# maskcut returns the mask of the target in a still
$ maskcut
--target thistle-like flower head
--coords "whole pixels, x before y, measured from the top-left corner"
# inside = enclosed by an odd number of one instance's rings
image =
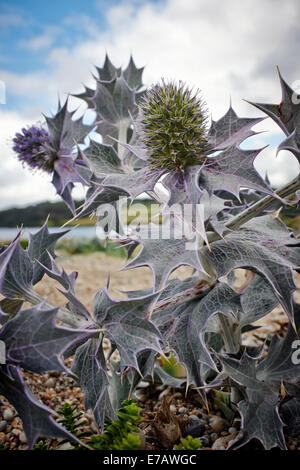
[[[18,155],[19,160],[33,169],[39,169],[51,173],[53,170],[56,157],[55,153],[51,147],[49,133],[44,128],[33,126],[22,129],[22,133],[16,133],[13,142],[14,142],[13,149]]]
[[[140,113],[139,125],[142,140],[147,149],[149,156],[148,160],[155,167],[172,171],[184,171],[187,166],[198,164],[203,158],[203,153],[207,148],[207,130],[206,128],[207,116],[205,105],[198,92],[194,93],[181,81],[177,83],[173,82],[166,83],[163,79],[162,82],[150,89],[140,103]]]

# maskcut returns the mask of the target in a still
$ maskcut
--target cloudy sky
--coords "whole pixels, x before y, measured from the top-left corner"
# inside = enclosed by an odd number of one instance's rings
[[[82,83],[92,85],[93,64],[102,65],[106,51],[116,66],[127,66],[131,52],[138,67],[145,66],[144,83],[150,86],[162,77],[180,79],[201,90],[214,120],[225,114],[231,99],[234,108],[240,116],[258,116],[263,115],[243,100],[279,103],[281,98],[280,88],[276,70],[277,64],[288,83],[292,84],[300,79],[299,47],[300,43],[300,2],[296,0],[184,0],[88,0],[53,0],[49,3],[36,0],[0,0],[0,209],[17,205],[22,206],[35,202],[58,198],[48,176],[33,174],[22,168],[11,150],[11,139],[20,128],[43,120],[42,113],[48,114],[55,113],[58,95],[62,98],[68,94],[82,91]],[[256,130],[267,131],[243,144],[251,149],[270,144],[256,159],[256,166],[263,176],[266,170],[273,185],[280,185],[293,177],[298,170],[298,164],[293,156],[287,152],[282,152],[275,158],[276,147],[283,138],[281,131],[268,119],[256,126]],[[76,98],[70,104],[72,110],[79,106],[78,116],[85,109]],[[82,190],[78,187],[75,195],[82,196]]]

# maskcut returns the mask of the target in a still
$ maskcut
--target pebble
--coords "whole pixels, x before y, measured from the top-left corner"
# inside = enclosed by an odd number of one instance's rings
[[[182,414],[186,414],[188,411],[189,410],[185,407],[180,407],[178,410],[178,412]]]
[[[6,441],[5,440],[6,436],[4,432],[0,432],[0,442]]]
[[[216,439],[212,446],[212,450],[226,450],[227,440],[223,437]]]
[[[219,437],[217,433],[212,433],[210,436],[212,442],[215,442]]]
[[[136,397],[139,401],[143,403],[144,402],[148,399],[148,398],[147,394],[144,393],[139,390],[135,392]]]
[[[3,420],[1,421],[0,422],[0,432],[1,432],[5,429],[7,425],[7,421]]]
[[[189,418],[189,422],[188,420],[189,425],[195,424],[200,422],[200,418],[198,416],[194,415],[190,415]]]
[[[149,387],[149,383],[145,381],[141,381],[138,386],[140,387],[138,388],[147,388]]]
[[[202,414],[200,410],[194,410],[191,412],[191,416],[198,416],[198,417],[202,416]]]
[[[201,442],[203,447],[208,447],[210,443],[210,438],[207,434],[206,436],[200,437],[199,441]]]
[[[213,431],[217,433],[222,432],[224,429],[226,425],[226,424],[225,420],[219,417],[215,417],[210,421],[210,425]]]
[[[74,450],[74,447],[68,442],[65,443],[57,447],[56,450]]]
[[[54,377],[50,377],[50,378],[46,380],[45,385],[47,388],[51,388],[55,387],[56,383],[56,379]]]
[[[159,394],[158,400],[162,400],[163,398],[169,394],[170,390],[170,388],[168,387]]]
[[[212,446],[212,450],[225,450],[230,442],[231,441],[235,438],[237,433],[235,432],[225,437],[221,437],[216,440],[215,441]]]
[[[200,437],[204,434],[205,430],[205,425],[200,422],[188,426],[184,433],[184,437],[190,435],[193,437]]]
[[[5,421],[11,421],[14,417],[15,414],[14,413],[10,408],[6,408],[3,412],[3,417]]]
[[[27,439],[26,436],[24,432],[21,432],[19,435],[19,440],[22,444],[26,444],[27,443]]]
[[[228,430],[229,434],[231,434],[237,432],[237,429],[234,427],[230,427]]]

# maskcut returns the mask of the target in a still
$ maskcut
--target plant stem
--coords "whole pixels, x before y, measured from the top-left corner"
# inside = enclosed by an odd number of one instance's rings
[[[221,335],[223,339],[226,353],[235,353],[239,350],[240,344],[240,335],[237,336],[233,330],[232,326],[228,320],[228,318],[223,315],[224,314],[218,313],[219,325],[221,331]]]
[[[127,132],[129,125],[128,119],[125,119],[119,122],[118,143],[118,155],[120,159],[121,160],[122,160],[125,148],[123,144],[126,143],[127,143]]]
[[[74,328],[85,328],[88,324],[87,320],[77,316],[68,310],[64,308],[59,308],[56,318],[65,324]],[[24,300],[29,302],[34,305],[43,304],[43,307],[50,308],[57,308],[57,306],[44,298],[34,291],[32,289],[31,291],[24,293]]]
[[[253,204],[237,215],[231,219],[225,224],[229,231],[222,234],[225,235],[229,232],[238,228],[248,221],[260,214],[264,210],[265,210],[276,200],[276,196],[271,196],[269,195],[260,200]],[[284,198],[295,192],[296,190],[300,189],[300,177],[299,175],[286,185],[274,192],[281,198]],[[222,239],[219,235],[213,232],[208,232],[207,236],[209,243]]]
[[[229,321],[227,317],[220,313],[218,313],[219,325],[221,331],[221,335],[223,339],[226,353],[234,353],[238,352],[241,344],[241,336],[239,328],[234,331],[233,325]],[[237,387],[233,386],[231,388],[231,403],[236,405],[241,400],[241,396],[240,392]]]

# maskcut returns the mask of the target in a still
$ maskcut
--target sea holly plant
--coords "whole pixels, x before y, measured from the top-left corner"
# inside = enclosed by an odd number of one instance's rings
[[[128,292],[125,300],[112,299],[108,286],[95,292],[93,310],[89,311],[76,295],[76,273],[68,273],[55,262],[55,242],[66,232],[49,233],[46,222],[37,234],[32,235],[27,250],[21,247],[19,237],[0,250],[0,339],[5,345],[5,361],[0,366],[0,390],[16,408],[22,420],[30,447],[40,436],[71,437],[51,418],[51,411],[35,399],[22,380],[21,369],[42,373],[52,370],[65,370],[63,359],[73,357],[70,373],[83,390],[85,407],[93,412],[100,431],[115,419],[122,402],[132,396],[141,379],[197,390],[203,400],[212,388],[226,394],[227,416],[241,416],[242,431],[230,447],[237,448],[256,438],[267,450],[276,447],[285,448],[284,425],[296,432],[290,409],[299,415],[300,366],[295,353],[300,323],[299,306],[295,301],[295,271],[300,269],[300,240],[281,220],[278,207],[285,204],[299,205],[300,175],[276,191],[256,171],[253,164],[261,149],[246,150],[240,147],[244,140],[256,134],[253,127],[265,118],[240,118],[231,107],[221,119],[209,121],[209,113],[200,92],[192,90],[183,82],[162,80],[147,90],[142,83],[142,68],[137,67],[132,58],[125,69],[114,67],[107,55],[103,67],[98,67],[94,86],[74,96],[95,113],[95,121],[89,125],[74,119],[66,101],[54,117],[47,117],[44,126],[33,126],[16,135],[13,147],[20,161],[30,166],[53,174],[53,183],[79,223],[82,216],[97,214],[99,233],[126,248],[128,259],[125,269],[138,276],[138,267],[145,266],[153,271],[153,286],[147,290]],[[277,149],[291,151],[300,163],[300,106],[298,97],[280,76],[283,95],[280,105],[253,104],[277,123],[287,136]],[[254,328],[253,324],[281,304],[290,326],[282,338],[275,336],[255,349],[246,347],[244,333]],[[126,207],[143,194],[158,205],[162,224],[141,222],[137,214],[132,224],[125,223],[121,201],[125,200]],[[39,295],[35,288],[45,275],[53,279],[66,300],[65,305],[55,305]],[[169,377],[156,359],[170,352],[174,353],[187,372],[185,380]],[[71,190],[76,182],[88,186],[84,204],[74,212]],[[192,266],[192,275],[184,280],[168,277],[181,265]],[[241,289],[236,282],[236,271],[240,267],[252,274]],[[97,140],[85,139],[93,128],[101,136]],[[109,340],[110,352],[104,350],[104,339]]]

